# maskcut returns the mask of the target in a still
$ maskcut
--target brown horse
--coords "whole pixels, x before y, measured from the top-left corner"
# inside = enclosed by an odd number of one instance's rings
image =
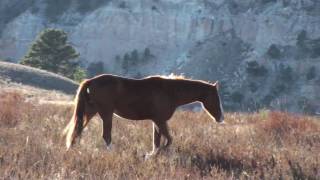
[[[80,84],[75,100],[75,108],[73,116],[63,133],[66,134],[66,145],[68,149],[74,142],[75,138],[79,137],[83,129],[94,115],[98,113],[103,121],[103,137],[108,147],[111,143],[112,117],[114,113],[124,118],[135,120],[140,120],[151,119],[153,122],[153,150],[149,155],[157,152],[160,146],[160,141],[162,135],[166,140],[164,147],[167,147],[173,142],[168,130],[167,122],[171,117],[178,106],[198,101],[202,103],[208,114],[218,122],[223,122],[223,111],[220,98],[218,92],[218,83],[211,84],[203,81],[194,80],[190,80],[182,78],[167,78],[159,76],[153,76],[142,79],[129,79],[117,76],[105,74],[86,80]]]

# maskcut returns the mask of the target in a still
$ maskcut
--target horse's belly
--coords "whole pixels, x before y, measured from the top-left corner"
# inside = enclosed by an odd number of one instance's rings
[[[150,108],[141,108],[133,106],[127,106],[129,107],[121,108],[116,108],[114,111],[114,113],[121,117],[128,119],[137,120],[152,119],[152,111],[150,111]]]

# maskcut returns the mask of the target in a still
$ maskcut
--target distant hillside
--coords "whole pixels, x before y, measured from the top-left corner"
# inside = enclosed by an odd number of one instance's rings
[[[172,73],[181,74],[189,78],[207,80],[212,82],[218,79],[221,83],[221,96],[225,109],[229,111],[256,111],[263,108],[299,113],[320,114],[320,36],[320,0],[233,0],[151,0],[94,0],[88,1],[74,0],[70,1],[60,0],[2,0],[0,4],[0,59],[16,62],[24,56],[39,32],[47,28],[59,28],[68,33],[68,37],[70,42],[80,54],[79,59],[83,67],[104,67],[104,72],[131,77],[140,77],[158,74],[163,75]]]
[[[26,66],[17,64],[4,62],[0,62],[0,79],[13,82],[20,83],[41,88],[51,90],[56,90],[61,91],[68,94],[74,94],[77,88],[78,84],[75,82],[67,78],[58,75],[53,73]]]

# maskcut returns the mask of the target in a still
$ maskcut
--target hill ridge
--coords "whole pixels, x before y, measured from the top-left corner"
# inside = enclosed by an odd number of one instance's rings
[[[12,82],[24,84],[40,88],[50,90],[54,90],[61,91],[67,94],[73,94],[75,93],[78,86],[78,84],[70,79],[54,73],[39,69],[23,65],[13,63],[5,62],[0,62],[0,79],[8,80]]]

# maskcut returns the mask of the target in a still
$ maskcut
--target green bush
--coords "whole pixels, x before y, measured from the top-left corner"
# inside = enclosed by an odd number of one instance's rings
[[[73,79],[78,82],[80,82],[84,80],[87,76],[87,74],[85,70],[79,67],[77,67],[74,72],[73,75]]]

